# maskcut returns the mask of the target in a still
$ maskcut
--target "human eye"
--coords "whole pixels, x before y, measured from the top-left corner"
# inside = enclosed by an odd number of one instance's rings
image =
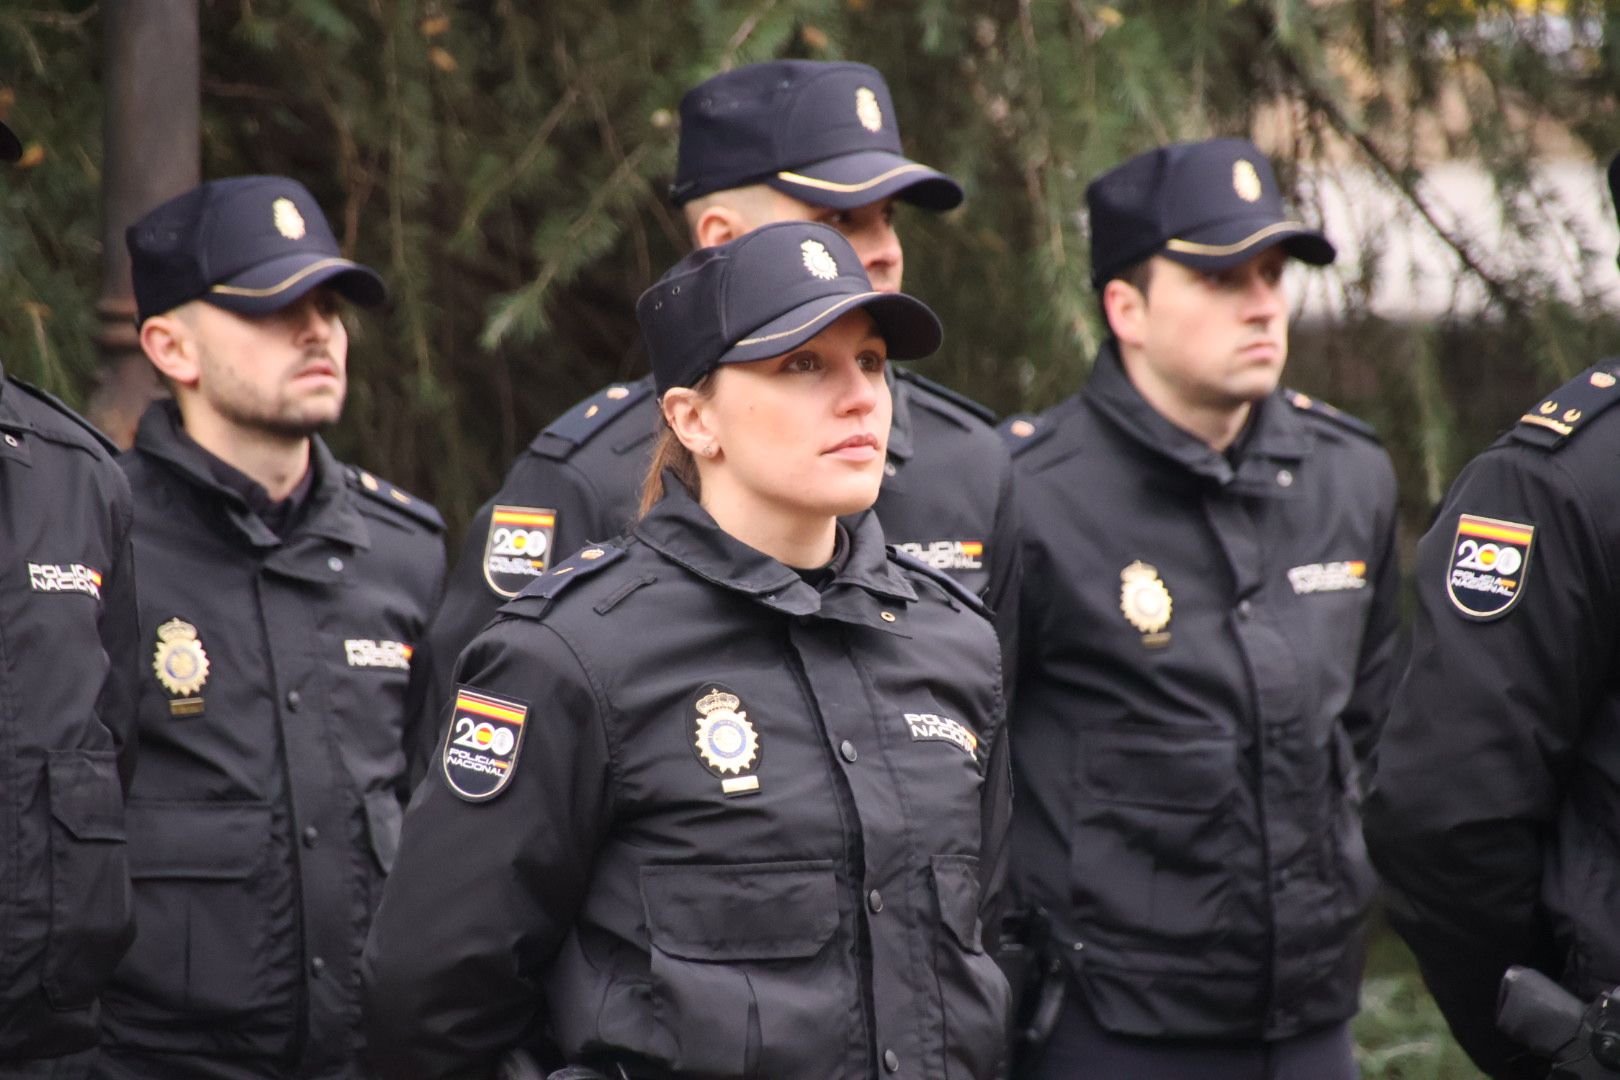
[[[339,298],[336,294],[328,290],[322,289],[317,292],[314,298],[314,305],[318,313],[324,317],[329,318],[339,315],[341,310]]]
[[[881,351],[873,349],[861,351],[858,357],[858,361],[862,370],[867,373],[880,374],[885,371],[887,362],[885,354]]]
[[[779,370],[783,373],[808,373],[820,370],[821,364],[820,357],[813,352],[806,351],[790,355]]]

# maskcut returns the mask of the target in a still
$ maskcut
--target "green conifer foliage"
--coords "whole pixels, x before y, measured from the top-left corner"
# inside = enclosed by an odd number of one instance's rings
[[[435,499],[457,523],[494,489],[508,461],[549,418],[603,382],[645,370],[631,309],[635,296],[686,249],[685,222],[663,197],[674,164],[676,106],[684,88],[729,65],[782,56],[863,59],[887,73],[910,152],[962,179],[969,204],[943,218],[903,208],[908,286],[944,314],[948,345],[925,371],[1004,411],[1049,406],[1082,380],[1101,333],[1089,276],[1083,194],[1088,179],[1126,156],[1163,140],[1252,133],[1271,151],[1309,219],[1323,194],[1303,162],[1329,160],[1370,170],[1409,211],[1385,228],[1424,229],[1454,250],[1492,300],[1486,324],[1471,314],[1416,327],[1391,325],[1367,304],[1387,264],[1377,233],[1328,282],[1348,312],[1333,327],[1301,329],[1291,380],[1377,422],[1399,459],[1414,526],[1458,465],[1544,385],[1614,348],[1620,332],[1595,297],[1554,297],[1549,283],[1449,227],[1420,166],[1442,154],[1486,164],[1513,233],[1545,232],[1572,216],[1536,189],[1531,162],[1560,146],[1604,162],[1620,144],[1620,15],[1599,0],[1116,0],[609,0],[597,4],[487,0],[203,0],[204,175],[274,170],[301,178],[318,194],[348,252],[383,271],[395,297],[387,312],[357,317],[349,414],[334,438],[340,451]],[[81,401],[93,373],[99,267],[100,21],[96,5],[78,0],[17,0],[0,8],[0,109],[38,150],[0,179],[0,336],[7,366]],[[1614,257],[1610,239],[1567,233],[1570,260],[1592,267]]]

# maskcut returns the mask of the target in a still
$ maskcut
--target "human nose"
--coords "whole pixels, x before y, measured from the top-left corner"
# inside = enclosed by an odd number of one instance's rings
[[[866,370],[857,359],[851,358],[849,362],[840,366],[840,381],[838,402],[840,415],[864,416],[872,412],[877,406],[879,394],[888,392],[886,380],[882,376]]]
[[[332,337],[334,320],[326,306],[312,299],[305,299],[296,312],[296,325],[298,337],[302,340],[324,342]]]
[[[1270,321],[1280,317],[1286,312],[1287,301],[1281,278],[1271,278],[1263,274],[1255,273],[1250,279],[1244,292],[1244,309],[1246,317],[1253,321]]]
[[[885,219],[871,225],[860,234],[858,248],[864,268],[878,291],[897,291],[898,286],[894,282],[894,271],[901,259],[901,249],[898,233],[891,221]]]

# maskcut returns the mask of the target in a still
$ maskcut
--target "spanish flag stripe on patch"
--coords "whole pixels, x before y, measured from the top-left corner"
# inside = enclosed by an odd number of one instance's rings
[[[505,721],[520,726],[526,717],[526,710],[511,707],[505,703],[484,698],[461,691],[457,696],[455,708],[457,712],[469,712]]]
[[[1533,533],[1513,524],[1469,515],[1462,515],[1458,528],[1458,534],[1517,544],[1527,544],[1531,542]]]
[[[492,520],[494,524],[523,525],[541,527],[550,527],[554,525],[555,519],[553,514],[524,513],[498,510],[493,513]]]

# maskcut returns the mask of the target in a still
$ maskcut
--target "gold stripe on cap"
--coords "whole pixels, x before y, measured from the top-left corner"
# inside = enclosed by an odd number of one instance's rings
[[[782,171],[777,174],[778,179],[786,182],[833,192],[857,192],[866,190],[898,175],[915,171],[932,171],[926,166],[914,163],[910,163],[890,170],[865,182],[849,184],[823,180],[788,171]]]
[[[1177,239],[1168,240],[1165,246],[1168,250],[1184,254],[1217,257],[1238,253],[1281,231],[1294,230],[1308,230],[1303,223],[1295,221],[1283,221],[1265,227],[1235,243],[1223,245],[1211,245]]]
[[[868,291],[846,297],[830,306],[800,325],[793,328],[768,335],[738,341],[734,347],[763,343],[775,340],[795,334],[835,311],[852,303],[866,298],[883,295],[876,291]]]
[[[210,292],[227,295],[251,297],[263,297],[272,296],[286,290],[313,273],[331,266],[339,265],[353,268],[357,265],[346,259],[329,257],[306,266],[275,285],[265,288],[251,288],[222,285],[211,286]]]
[[[1535,414],[1528,413],[1520,417],[1520,422],[1545,427],[1563,436],[1569,436],[1574,429],[1571,425],[1563,423]]]

